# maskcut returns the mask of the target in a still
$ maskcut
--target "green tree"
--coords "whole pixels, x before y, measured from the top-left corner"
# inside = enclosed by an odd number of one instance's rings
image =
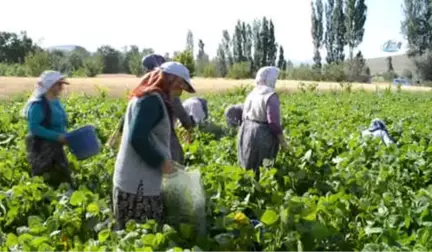
[[[228,62],[225,54],[225,50],[223,45],[221,44],[219,44],[217,51],[215,62],[215,65],[216,75],[220,77],[224,77],[227,75],[228,71]]]
[[[432,25],[431,21],[432,17],[432,6],[430,0],[404,0],[403,8],[404,18],[401,24],[401,30],[408,42],[409,50],[408,55],[411,57],[416,56],[420,56],[431,50],[432,46]]]
[[[194,50],[194,39],[193,34],[191,30],[188,30],[187,34],[186,45],[186,50],[189,50],[193,56]]]
[[[387,72],[394,72],[394,70],[392,62],[392,57],[390,56],[386,58],[387,64]]]
[[[54,70],[59,71],[65,74],[69,75],[73,72],[72,66],[65,52],[63,51],[58,50],[54,50],[49,52],[50,68],[50,69]]]
[[[353,53],[354,49],[358,47],[362,43],[365,29],[364,30],[364,26],[366,21],[367,13],[367,7],[364,0],[346,0],[345,11],[346,38],[347,43],[349,48],[350,58],[351,60],[353,57]]]
[[[38,47],[33,43],[32,39],[28,37],[26,31],[21,31],[19,34],[7,32],[0,32],[0,63],[6,63],[10,64],[15,63],[24,63],[26,56],[30,53],[34,53]]]
[[[239,63],[245,61],[245,58],[243,54],[243,44],[244,46],[243,40],[243,36],[242,25],[240,20],[238,20],[234,30],[234,32],[232,40],[232,44],[233,58],[235,63]]]
[[[315,5],[313,0],[312,2],[311,0],[311,11],[312,9],[311,20],[312,24],[311,33],[313,41],[314,49],[314,55],[313,59],[315,63],[313,67],[318,70],[320,70],[322,66],[321,60],[322,60],[320,52],[321,47],[322,47],[324,31],[323,22],[323,5],[322,0],[316,0]]]
[[[88,52],[85,48],[77,46],[78,47],[75,47],[73,51],[70,52],[68,56],[68,60],[70,63],[73,71],[80,69],[84,67],[84,60],[92,55]]]
[[[348,62],[349,68],[348,67],[349,72],[348,76],[350,81],[364,82],[363,80],[368,79],[363,77],[369,77],[369,74],[367,74],[366,69],[367,67],[366,62],[361,51],[359,51],[354,58],[349,60]]]
[[[268,21],[266,17],[263,17],[262,24],[260,32],[260,38],[262,47],[261,50],[261,61],[257,67],[267,66],[268,65],[268,61],[269,41],[269,25]]]
[[[43,71],[48,70],[51,68],[50,55],[47,51],[41,50],[37,50],[33,53],[31,53],[25,57],[25,65],[28,67],[29,75],[35,77],[40,75]]]
[[[250,77],[250,70],[249,72],[250,67],[248,62],[241,62],[239,63],[235,63],[229,70],[227,77],[233,79],[245,79]]]
[[[284,71],[286,70],[286,63],[284,55],[284,50],[282,45],[280,45],[279,50],[279,56],[278,58],[277,67]]]
[[[99,54],[101,53],[97,53],[89,57],[87,57],[84,61],[84,67],[87,77],[94,77],[103,72],[104,66],[104,62],[103,55]]]
[[[205,48],[204,50],[205,45],[203,41],[200,39],[199,38],[198,47],[198,51],[196,63],[196,70],[197,74],[202,76],[204,73],[204,71],[209,63],[209,57],[205,52]]]
[[[102,57],[104,67],[103,68],[103,73],[111,74],[118,73],[120,72],[121,66],[121,54],[119,51],[108,45],[103,45],[97,49],[97,51]]]
[[[332,20],[333,13],[334,7],[334,0],[327,0],[327,2],[325,6],[326,29],[325,30],[325,45],[327,53],[326,60],[327,64],[329,64],[333,63],[336,59],[336,54],[334,46],[335,40],[335,29]]]
[[[252,54],[253,42],[253,34],[251,25],[243,23],[243,33],[243,40],[244,44],[243,45],[245,60],[249,62],[250,70],[250,72],[251,76],[254,71],[253,65],[254,67]]]
[[[408,69],[404,69],[402,75],[404,75],[402,76],[411,80],[413,77],[413,75],[412,71]]]
[[[267,64],[273,66],[277,65],[276,64],[277,52],[277,45],[275,35],[275,30],[274,25],[271,19],[270,18],[268,31],[267,48]]]
[[[287,63],[287,69],[294,68],[294,65],[292,61],[290,60],[288,60]]]
[[[142,53],[141,51],[142,56],[146,56],[154,53],[154,50],[151,48],[143,48]]]
[[[141,60],[142,60],[142,57],[140,52],[138,51],[140,50],[132,50],[134,51],[130,51],[129,55],[127,56],[128,60],[128,71],[138,77],[140,77],[144,72],[144,71]],[[139,48],[135,48],[133,49],[137,49]]]
[[[227,30],[223,30],[222,46],[223,46],[225,56],[229,67],[234,63],[234,61],[231,48],[232,48],[231,43],[231,39],[228,31]]]
[[[253,22],[252,28],[253,46],[254,55],[253,56],[253,63],[251,67],[254,73],[261,65],[262,60],[263,56],[263,47],[260,34],[262,25],[260,20],[256,19]]]
[[[138,58],[139,58],[139,65],[141,65],[141,54],[138,46],[134,45],[128,46],[130,47],[125,48],[124,56],[123,57],[123,61],[122,66],[123,64],[123,69],[126,73],[131,74],[137,75],[141,70],[137,71],[135,64]],[[135,69],[131,69],[132,66]],[[142,68],[142,67],[143,66],[139,67]]]
[[[345,59],[345,55],[344,51],[346,44],[346,39],[345,41],[346,33],[346,27],[343,0],[336,0],[333,14],[332,16],[332,20],[335,33],[334,32],[335,40],[335,60],[337,64],[343,63]]]
[[[173,60],[181,63],[189,70],[191,77],[193,77],[195,73],[195,64],[193,55],[190,50],[186,50],[182,52],[181,52],[175,56]]]

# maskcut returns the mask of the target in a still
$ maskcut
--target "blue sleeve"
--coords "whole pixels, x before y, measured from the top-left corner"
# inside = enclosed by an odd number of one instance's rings
[[[38,103],[33,103],[30,107],[28,113],[28,123],[30,131],[33,135],[40,137],[44,139],[56,141],[61,134],[55,131],[48,129],[41,125],[41,123],[44,119],[44,115],[42,106]]]
[[[62,109],[63,114],[64,118],[65,129],[66,129],[70,126],[69,125],[68,119],[69,119],[65,109],[65,106],[61,103],[59,101],[60,106]]]
[[[159,168],[165,160],[164,156],[154,147],[150,139],[150,134],[153,128],[163,117],[163,108],[161,103],[158,97],[153,95],[142,98],[137,104],[137,108],[134,112],[131,127],[130,142],[133,148],[144,161],[147,164],[152,167]]]

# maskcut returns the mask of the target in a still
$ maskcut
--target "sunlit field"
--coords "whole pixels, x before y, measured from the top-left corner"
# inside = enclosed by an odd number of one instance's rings
[[[66,88],[66,95],[73,93],[92,95],[99,93],[101,89],[106,91],[108,96],[117,97],[124,96],[127,92],[138,84],[139,78],[131,75],[100,75],[95,78],[69,78],[71,85]],[[302,82],[305,89],[311,89],[315,88],[315,83],[317,84],[316,89],[321,90],[334,90],[350,88],[353,90],[363,89],[369,91],[375,91],[378,89],[384,89],[389,87],[389,83],[377,83],[367,84],[361,83],[343,84],[332,82],[322,82],[318,83],[314,82],[293,80],[280,80],[277,85],[278,89],[290,91],[295,91],[299,90]],[[0,99],[7,99],[12,96],[25,94],[27,92],[31,92],[37,81],[37,78],[11,77],[0,77]],[[243,85],[252,85],[254,80],[238,80],[220,79],[194,78],[193,83],[198,93],[207,93],[222,92],[234,87],[239,87]],[[414,91],[428,91],[432,89],[424,87],[401,87],[401,90]],[[397,86],[391,86],[392,89],[397,90]]]

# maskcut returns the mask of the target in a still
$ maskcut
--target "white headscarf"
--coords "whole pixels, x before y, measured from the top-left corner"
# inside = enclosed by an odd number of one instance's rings
[[[23,117],[27,118],[28,110],[30,106],[33,102],[38,101],[43,97],[50,88],[60,80],[64,79],[66,77],[57,71],[48,70],[43,72],[40,76],[38,81],[37,86],[30,97],[27,101],[26,104],[21,112]],[[64,81],[62,83],[69,84],[68,82]]]
[[[280,72],[279,68],[271,66],[267,66],[259,69],[256,75],[255,81],[257,85],[255,89],[259,92],[261,93],[265,93],[274,92],[275,86]]]

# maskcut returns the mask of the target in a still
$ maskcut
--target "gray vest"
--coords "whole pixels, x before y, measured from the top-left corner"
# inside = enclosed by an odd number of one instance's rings
[[[134,150],[129,140],[130,130],[130,124],[132,120],[132,116],[137,108],[137,101],[143,98],[134,98],[129,101],[125,117],[125,122],[123,128],[123,133],[115,165],[115,168],[113,180],[114,186],[119,188],[121,190],[130,193],[136,193],[140,181],[143,181],[144,196],[155,196],[160,195],[161,190],[162,176],[161,167],[149,167]],[[166,159],[171,159],[170,148],[170,142],[171,126],[169,116],[161,95],[154,93],[160,100],[163,106],[164,114],[163,118],[153,129],[151,133],[150,140],[159,151],[164,155]]]
[[[260,122],[267,122],[267,103],[269,99],[274,93],[275,92],[272,92],[264,94],[259,93],[254,90],[248,95],[244,104],[243,113],[243,119],[247,119]]]

